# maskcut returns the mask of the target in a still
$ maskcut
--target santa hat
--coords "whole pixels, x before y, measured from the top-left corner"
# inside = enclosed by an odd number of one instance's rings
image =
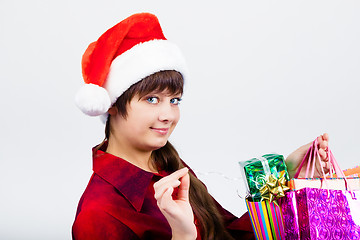
[[[175,70],[181,73],[185,80],[186,70],[186,64],[181,52],[177,46],[166,39],[156,16],[148,13],[139,13],[131,16],[117,24],[105,32],[97,41],[90,44],[84,54],[82,60],[82,72],[85,83],[78,92],[75,99],[77,106],[86,114],[90,116],[98,116],[106,114],[108,110],[121,94],[125,91],[133,84],[154,73],[164,70]]]

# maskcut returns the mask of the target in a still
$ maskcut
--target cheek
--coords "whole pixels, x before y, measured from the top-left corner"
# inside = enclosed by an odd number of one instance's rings
[[[180,109],[179,110],[178,108],[176,117],[176,121],[177,123],[180,119]]]
[[[143,110],[137,111],[129,117],[129,122],[131,122],[131,128],[130,132],[132,131],[137,134],[142,134],[146,133],[149,128],[154,125],[155,120],[156,122],[156,117],[153,110],[151,111],[147,109],[145,109]]]
[[[146,129],[148,125],[148,121],[146,117],[147,116],[138,116],[131,119],[131,129],[128,130],[136,132],[141,132],[145,130],[143,129]]]
[[[172,126],[173,125],[174,128],[176,126],[180,119],[180,112],[178,109],[174,114],[174,118]]]
[[[174,121],[176,125],[178,123],[180,119],[180,115],[178,115],[175,121]]]

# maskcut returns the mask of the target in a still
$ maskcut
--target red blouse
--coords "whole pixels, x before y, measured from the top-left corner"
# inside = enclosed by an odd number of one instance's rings
[[[169,173],[159,174],[154,174],[143,170],[120,158],[105,152],[106,146],[103,146],[103,148],[97,151],[93,149],[93,174],[80,200],[72,230],[72,234],[73,240],[83,240],[148,239],[171,239],[171,229],[166,219],[160,211],[154,197],[154,193],[153,184]],[[215,202],[224,218],[227,228],[232,236],[236,239],[254,239],[253,231],[251,225],[248,214],[244,214],[241,218],[237,218],[223,208],[216,202]]]

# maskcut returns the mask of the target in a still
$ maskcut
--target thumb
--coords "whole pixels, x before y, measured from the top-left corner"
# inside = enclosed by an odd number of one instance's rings
[[[178,194],[178,200],[189,201],[189,194],[190,182],[190,178],[189,173],[185,173],[187,174],[181,178],[180,181],[181,183],[179,187]]]

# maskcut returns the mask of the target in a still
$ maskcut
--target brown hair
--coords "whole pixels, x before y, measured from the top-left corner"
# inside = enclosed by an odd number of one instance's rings
[[[202,239],[232,239],[232,238],[225,228],[223,219],[218,210],[213,199],[211,197],[203,183],[193,175],[190,171],[190,188],[189,193],[190,203],[200,225]],[[179,72],[172,70],[158,72],[147,77],[133,85],[122,94],[117,100],[114,105],[117,107],[119,115],[120,113],[125,119],[127,115],[126,106],[137,93],[141,97],[142,97],[152,92],[161,92],[166,90],[171,94],[182,94],[184,81],[182,76]],[[184,167],[184,163],[181,160],[176,150],[170,142],[168,141],[165,146],[153,151],[151,157],[154,160],[153,165],[162,170],[173,172]],[[106,139],[108,139],[111,132],[110,120],[110,116],[109,116],[106,123],[105,132]]]

